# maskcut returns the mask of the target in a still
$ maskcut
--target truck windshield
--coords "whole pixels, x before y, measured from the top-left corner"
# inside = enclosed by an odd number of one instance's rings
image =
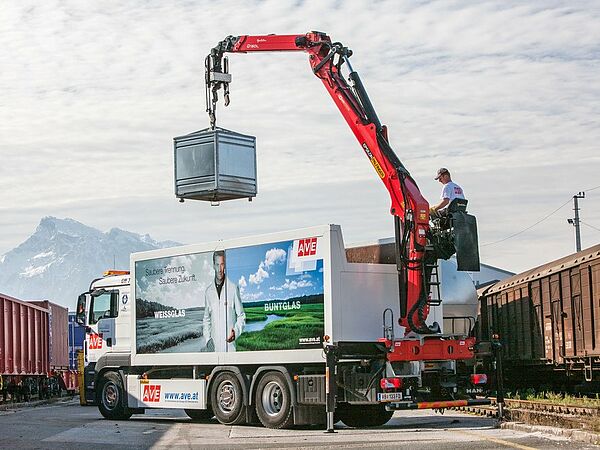
[[[90,318],[89,321],[90,324],[96,324],[101,319],[106,318],[117,317],[117,310],[118,292],[114,291],[106,291],[102,290],[92,294]]]

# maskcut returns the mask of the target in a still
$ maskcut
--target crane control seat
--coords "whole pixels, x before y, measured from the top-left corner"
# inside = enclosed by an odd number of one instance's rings
[[[456,198],[451,201],[447,207],[432,214],[432,219],[434,222],[434,224],[442,230],[445,230],[453,227],[452,219],[454,214],[462,213],[467,214],[467,209],[468,200],[464,199]]]
[[[468,199],[455,198],[449,204],[447,209],[449,214],[457,212],[462,212],[466,213],[467,212],[466,208],[468,203]]]
[[[447,208],[437,213],[431,217],[433,223],[431,239],[434,247],[436,256],[442,259],[448,259],[454,254],[456,254],[457,264],[459,271],[479,271],[480,264],[479,262],[477,228],[475,217],[467,213],[467,209],[468,200],[455,198],[450,203]]]

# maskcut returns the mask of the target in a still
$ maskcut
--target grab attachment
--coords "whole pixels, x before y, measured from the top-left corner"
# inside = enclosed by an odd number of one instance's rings
[[[226,107],[230,104],[229,93],[229,84],[233,78],[229,72],[228,58],[223,56],[223,52],[225,51],[229,44],[227,39],[221,42],[218,46],[212,49],[210,54],[205,59],[205,87],[206,109],[209,116],[211,129],[216,129],[216,110],[218,99],[218,90],[223,88],[224,103]]]

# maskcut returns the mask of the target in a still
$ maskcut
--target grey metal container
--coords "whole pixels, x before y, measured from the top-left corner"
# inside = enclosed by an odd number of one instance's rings
[[[182,136],[174,138],[174,153],[175,193],[177,198],[200,200],[215,202],[234,199],[255,197],[257,193],[256,150],[256,137],[245,135],[221,128],[212,129],[208,128]]]

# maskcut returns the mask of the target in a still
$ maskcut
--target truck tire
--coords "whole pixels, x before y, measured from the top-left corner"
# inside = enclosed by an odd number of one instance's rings
[[[130,418],[132,414],[130,410],[124,405],[125,399],[125,393],[120,375],[114,372],[106,372],[99,381],[99,391],[100,397],[98,402],[98,406],[101,413],[105,418],[113,420],[125,420]]]
[[[357,405],[345,404],[336,408],[335,415],[340,420],[346,425],[354,428],[369,427],[373,427],[385,425],[389,421],[393,415],[394,411],[387,411],[384,405]]]
[[[185,413],[195,422],[207,422],[215,416],[212,410],[209,406],[207,409],[184,409]]]
[[[239,380],[232,372],[219,372],[211,382],[210,396],[212,408],[215,416],[219,422],[225,425],[236,425],[242,423],[245,417],[244,408],[243,390]]]
[[[260,380],[256,388],[255,401],[257,415],[260,421],[266,428],[277,429],[286,428],[293,425],[292,402],[291,395],[287,381],[284,375],[280,372],[272,371],[264,375]]]

